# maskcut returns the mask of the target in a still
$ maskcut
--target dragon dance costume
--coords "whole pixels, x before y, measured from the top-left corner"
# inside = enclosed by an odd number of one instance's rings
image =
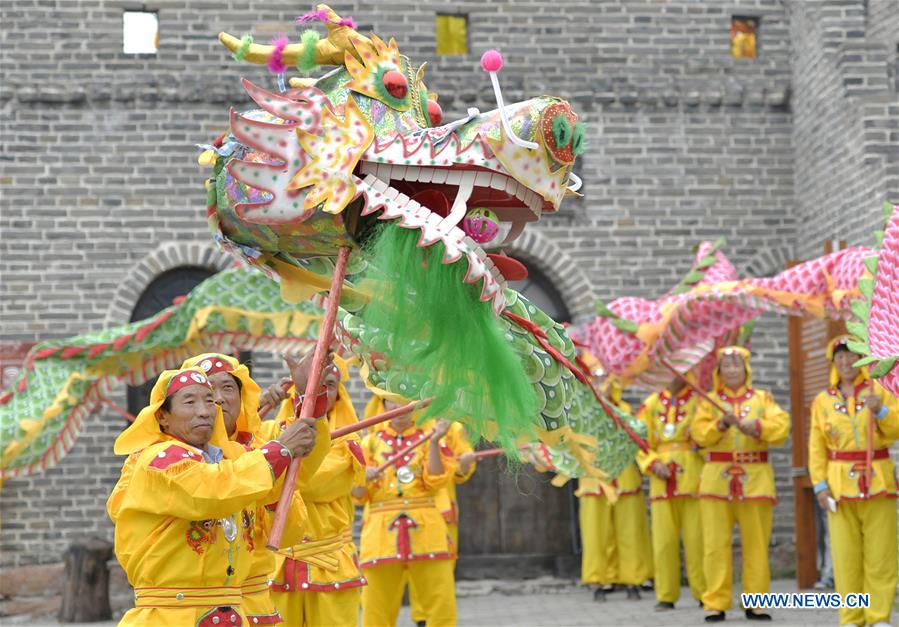
[[[811,405],[811,429],[809,439],[809,473],[816,493],[828,488],[836,504],[836,511],[828,513],[836,590],[842,595],[865,592],[870,594],[870,608],[840,608],[840,624],[863,624],[888,623],[896,594],[897,574],[897,518],[896,505],[897,489],[894,465],[887,450],[899,436],[899,400],[872,380],[867,368],[860,368],[856,379],[851,384],[853,394],[846,399],[840,388],[841,379],[833,362],[838,347],[845,347],[850,338],[842,336],[830,341],[825,355],[831,363],[828,389],[819,393]],[[865,397],[875,394],[883,404],[880,413],[873,415],[865,406]],[[871,449],[870,477],[867,472],[867,451]],[[872,425],[873,440],[869,441],[868,422]]]

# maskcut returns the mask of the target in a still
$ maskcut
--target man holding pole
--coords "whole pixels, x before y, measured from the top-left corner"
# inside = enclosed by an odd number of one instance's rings
[[[355,510],[351,496],[353,485],[363,481],[364,461],[357,433],[352,433],[332,441],[325,460],[308,482],[301,481],[300,489],[308,512],[307,530],[302,542],[278,551],[275,556],[276,565],[271,586],[272,596],[287,625],[315,627],[348,627],[357,625],[359,612],[359,588],[367,583],[359,571],[356,547],[351,536]],[[348,378],[346,364],[338,356],[332,356],[333,362],[325,364],[322,385],[327,396],[327,421],[331,432],[356,423],[357,418],[348,393],[342,382]],[[295,396],[285,402],[276,420],[280,423],[293,415],[299,402]],[[305,389],[305,382],[294,378],[297,389]]]
[[[734,523],[739,524],[742,543],[743,571],[743,593],[768,593],[770,585],[768,553],[776,495],[773,468],[769,462],[768,447],[782,445],[791,432],[789,414],[779,407],[769,391],[753,389],[749,350],[739,345],[718,350],[712,396],[698,406],[692,431],[694,440],[705,449],[705,461],[700,480],[699,492],[704,552],[703,566],[706,588],[702,600],[707,613],[706,622],[725,621],[725,611],[732,606],[732,536]],[[748,620],[771,620],[771,616],[751,608],[744,608]]]
[[[296,421],[275,439],[250,452],[228,439],[223,419],[207,377],[199,368],[163,372],[151,391],[150,402],[116,441],[115,453],[129,456],[106,506],[115,527],[115,553],[135,590],[135,607],[122,618],[122,625],[239,624],[243,622],[241,587],[250,572],[254,546],[254,517],[259,505],[277,501],[281,479],[292,457],[310,453],[316,436],[310,421]]]
[[[455,586],[453,573],[454,553],[448,536],[446,523],[435,501],[437,494],[455,474],[457,463],[452,451],[441,440],[449,430],[450,422],[438,420],[431,432],[415,426],[413,416],[408,414],[391,420],[386,429],[371,433],[362,441],[367,465],[365,486],[353,489],[354,496],[367,506],[368,513],[363,528],[361,543],[361,561],[368,583],[363,592],[362,623],[363,627],[382,627],[396,623],[402,599],[404,573],[414,582],[429,627],[452,626],[456,624]]]
[[[816,495],[823,510],[828,512],[836,591],[844,596],[850,593],[869,593],[869,608],[840,608],[840,623],[844,625],[888,625],[896,593],[897,575],[897,484],[888,448],[899,436],[899,402],[879,385],[873,382],[867,369],[853,366],[860,357],[849,350],[849,336],[839,336],[828,345],[826,356],[831,363],[828,389],[818,394],[811,406],[811,429],[809,439],[809,471]]]

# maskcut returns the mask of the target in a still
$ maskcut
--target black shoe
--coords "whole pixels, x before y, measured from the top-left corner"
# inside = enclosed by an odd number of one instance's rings
[[[726,618],[725,612],[721,611],[716,612],[707,614],[704,619],[704,621],[709,623],[720,622],[724,622]]]
[[[675,604],[671,602],[663,602],[659,601],[655,606],[655,611],[659,612],[673,610],[675,609]]]
[[[421,621],[416,621],[416,626],[419,627],[426,627],[426,621],[424,620],[419,620]]]
[[[606,602],[606,592],[603,587],[599,587],[595,589],[593,596],[593,600],[597,602]]]
[[[640,585],[640,588],[645,591],[653,591],[654,589],[654,582],[651,580],[647,580]]]
[[[772,621],[771,615],[764,613],[751,611],[753,610],[746,609],[745,612],[746,619],[752,621]]]
[[[641,600],[641,596],[640,592],[639,587],[635,586],[627,586],[627,600]]]

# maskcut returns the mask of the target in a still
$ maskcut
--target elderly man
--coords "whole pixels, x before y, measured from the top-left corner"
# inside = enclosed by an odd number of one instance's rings
[[[283,421],[261,421],[258,412],[262,391],[250,375],[249,368],[232,357],[215,353],[207,353],[190,358],[182,364],[182,368],[197,367],[205,373],[213,390],[215,402],[221,409],[226,430],[230,441],[240,443],[248,451],[260,448],[280,434],[282,428],[294,420],[293,412]],[[283,618],[269,593],[269,579],[275,568],[275,554],[266,549],[268,533],[272,520],[271,510],[274,506],[266,507],[260,503],[255,514],[253,558],[249,574],[242,587],[242,603],[243,611],[250,625],[279,624]],[[318,420],[316,427],[316,443],[310,454],[303,459],[298,485],[305,485],[321,464],[330,447],[329,429],[325,420]],[[301,491],[297,489],[289,511],[287,526],[289,538],[302,537],[308,517]]]
[[[115,525],[115,552],[135,590],[135,608],[126,613],[120,625],[198,625],[205,627],[242,623],[241,588],[251,569],[256,507],[276,501],[280,490],[278,482],[294,456],[310,453],[316,436],[312,421],[296,421],[276,439],[251,452],[228,440],[223,418],[206,375],[198,368],[162,372],[152,390],[149,405],[140,412],[134,422],[115,442],[115,454],[129,455],[106,507]]]

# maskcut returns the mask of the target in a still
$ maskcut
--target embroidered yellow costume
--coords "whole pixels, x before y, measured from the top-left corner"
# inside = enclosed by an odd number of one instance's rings
[[[714,375],[713,395],[740,420],[754,421],[754,435],[748,435],[724,423],[722,412],[706,401],[700,403],[693,422],[692,437],[704,450],[705,464],[702,470],[699,491],[704,553],[703,566],[706,590],[702,598],[706,611],[723,612],[732,606],[732,535],[734,523],[739,524],[742,543],[743,566],[742,587],[748,594],[769,592],[770,580],[768,553],[776,495],[773,469],[768,458],[768,447],[782,445],[791,432],[789,414],[781,409],[768,391],[753,389],[749,350],[742,347],[728,347],[718,351],[719,366]],[[745,370],[745,383],[737,390],[727,388],[721,380],[720,370],[722,358],[732,355],[740,356]]]
[[[463,474],[458,469],[436,496],[435,503],[444,518],[452,545],[454,556],[458,557],[459,517],[456,486],[469,480],[474,473],[477,465],[475,461]],[[473,448],[468,439],[463,425],[458,422],[453,422],[443,441],[457,460],[464,454],[473,452]],[[402,585],[409,584],[409,599],[411,610],[410,614],[414,623],[427,622],[427,614],[420,600],[422,596],[418,590],[420,583],[416,580],[410,580],[406,575]],[[364,419],[384,413],[386,409],[382,397],[373,395],[366,407]],[[432,431],[437,421],[432,420],[421,426],[426,433]],[[387,426],[383,423],[375,427],[375,430],[382,430]]]
[[[153,387],[149,405],[140,412],[131,426],[116,439],[115,453],[128,456],[121,477],[106,506],[115,527],[115,553],[135,591],[135,608],[126,613],[120,625],[195,625],[206,627],[243,621],[241,587],[250,573],[255,545],[254,527],[257,504],[276,500],[279,489],[277,482],[291,460],[288,450],[277,442],[268,442],[258,450],[247,452],[241,446],[228,441],[220,409],[216,416],[211,439],[203,450],[162,433],[156,415],[168,396],[189,385],[209,386],[204,374],[197,369],[163,372]]]
[[[447,445],[440,443],[443,472],[437,475],[431,473],[428,467],[428,458],[432,444],[430,439],[386,468],[381,477],[368,483],[365,496],[360,500],[368,507],[361,538],[361,565],[369,582],[363,593],[362,626],[377,627],[396,624],[402,598],[404,577],[407,571],[429,625],[433,627],[455,625],[456,613],[453,567],[455,555],[448,533],[446,522],[436,502],[437,496],[452,478],[456,469],[455,457]],[[385,428],[366,435],[362,445],[367,465],[374,466],[381,464],[413,442],[430,437],[430,432],[415,425],[398,434],[389,423]]]
[[[818,394],[811,407],[811,428],[809,440],[809,471],[816,493],[828,490],[837,504],[836,511],[828,513],[836,590],[842,595],[865,592],[870,594],[870,607],[866,609],[849,608],[840,610],[840,624],[861,624],[889,623],[897,586],[897,518],[896,505],[897,489],[894,465],[890,458],[888,448],[899,436],[899,401],[871,379],[867,369],[861,368],[851,385],[853,392],[847,399],[842,393],[840,376],[833,362],[838,350],[846,350],[847,336],[840,336],[829,344],[826,355],[831,364],[829,388]],[[883,406],[875,416],[865,405],[865,397],[876,394]],[[870,485],[866,470],[869,445],[871,450]],[[872,422],[873,440],[868,440],[868,421]]]
[[[288,626],[325,627],[355,626],[358,622],[360,597],[358,589],[366,583],[360,572],[356,547],[351,535],[355,511],[351,495],[352,487],[363,479],[364,459],[359,445],[360,437],[354,433],[333,441],[321,466],[308,482],[301,481],[301,491],[308,513],[306,533],[302,541],[276,553],[271,595]],[[345,363],[335,356],[335,362],[339,369],[337,399],[327,415],[328,432],[357,422],[357,417],[348,393],[343,384],[348,377]],[[294,390],[282,406],[276,421],[288,420],[294,413]]]
[[[681,589],[681,570],[680,545],[683,540],[688,581],[694,598],[700,600],[704,590],[702,558],[702,534],[698,493],[703,461],[691,436],[691,428],[699,399],[688,385],[675,392],[667,389],[647,397],[637,415],[647,426],[649,452],[638,452],[637,460],[642,472],[649,476],[653,561],[655,569],[655,594],[658,602],[674,604],[678,601]],[[654,472],[660,466],[667,470],[669,477],[663,480]]]
[[[636,464],[629,464],[611,484],[602,483],[597,479],[581,478],[575,495],[579,498],[579,517],[582,551],[581,583],[605,586],[617,583],[632,587],[638,586],[654,576],[648,516],[642,489],[642,479]],[[625,413],[632,414],[632,407],[621,398],[622,391],[617,379],[607,379],[604,392],[609,400]],[[592,371],[596,371],[600,365],[591,354],[583,352],[583,362]]]

